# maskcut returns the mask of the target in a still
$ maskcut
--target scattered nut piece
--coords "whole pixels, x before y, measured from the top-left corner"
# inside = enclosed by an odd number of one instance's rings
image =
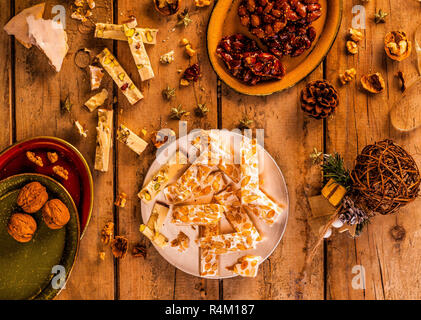
[[[21,189],[17,199],[17,204],[27,213],[34,213],[40,210],[47,201],[48,199],[48,194],[45,187],[38,182],[32,182],[27,184]]]
[[[40,167],[43,167],[43,162],[41,157],[40,156],[36,156],[34,152],[28,151],[26,153],[26,157],[27,157],[29,161],[33,162],[35,164]]]
[[[172,63],[175,59],[174,54],[174,50],[172,50],[160,56],[160,62],[164,64],[168,64]]]
[[[393,31],[386,34],[384,42],[385,46],[385,50],[388,57],[392,59],[397,61],[401,61],[409,57],[411,53],[412,49],[412,42],[408,40],[406,33],[402,31]]]
[[[55,230],[60,229],[68,223],[70,219],[70,215],[69,211],[67,207],[61,200],[57,199],[53,199],[46,202],[42,210],[42,216],[44,221],[49,228]]]
[[[361,79],[361,83],[363,88],[369,92],[374,93],[378,93],[382,92],[385,88],[385,82],[383,78],[380,73],[372,73],[374,74],[364,75]]]
[[[64,179],[64,180],[68,180],[68,176],[69,174],[67,170],[60,166],[57,165],[53,167],[53,172],[57,175]]]
[[[194,0],[196,7],[202,7],[209,6],[211,4],[211,0]]]
[[[180,231],[176,238],[171,241],[171,247],[178,247],[178,250],[181,252],[185,251],[189,246],[190,240],[188,236],[184,233],[181,231]]]
[[[111,246],[112,252],[115,258],[121,258],[121,259],[125,257],[127,253],[128,249],[128,239],[122,236],[116,236],[111,242]]]
[[[185,50],[186,54],[190,57],[194,57],[192,56],[196,55],[196,50],[193,49],[190,44],[189,44],[185,46]]]
[[[358,42],[362,40],[364,37],[363,33],[362,32],[358,30],[353,28],[349,28],[348,32],[350,39],[354,41],[354,42]]]
[[[189,44],[190,44],[189,40],[185,38],[183,38],[180,40],[180,44],[181,46],[185,46]]]
[[[79,134],[85,138],[87,137],[87,134],[88,130],[85,130],[84,127],[80,124],[78,120],[76,120],[75,123],[75,125],[77,129]]]
[[[400,88],[401,92],[404,92],[406,89],[406,84],[404,76],[404,73],[402,71],[398,71],[397,76],[401,83],[401,87]]]
[[[103,228],[101,232],[101,242],[104,244],[109,244],[111,241],[114,235],[114,223],[112,222],[107,222]]]
[[[146,258],[147,253],[146,248],[146,247],[139,244],[137,245],[135,245],[132,250],[132,255],[135,257],[141,257]]]
[[[169,137],[169,136],[164,134],[161,132],[157,132],[153,134],[151,138],[153,145],[158,149],[168,141]]]
[[[33,237],[37,228],[37,224],[35,220],[32,216],[28,214],[18,213],[14,213],[11,217],[8,223],[7,228],[8,233],[12,237],[17,241],[23,243],[29,242]]]
[[[118,196],[114,204],[119,207],[124,208],[126,204],[127,200],[127,194],[123,192],[121,192]]]
[[[105,260],[105,255],[107,254],[103,251],[101,251],[100,250],[99,255],[100,260],[104,260],[103,261]]]
[[[190,82],[187,80],[182,78],[180,81],[180,86],[189,86]]]
[[[167,16],[175,14],[179,9],[180,7],[180,0],[152,0],[154,1],[155,9],[160,13],[163,15]]]
[[[50,163],[54,163],[58,161],[58,154],[55,152],[47,152],[47,157],[50,162]]]
[[[205,117],[209,111],[208,106],[207,108],[206,103],[202,103],[204,104],[198,104],[196,110],[195,108],[195,112],[196,116],[201,117]]]
[[[343,85],[347,84],[349,82],[353,79],[354,79],[356,75],[356,71],[355,68],[353,68],[346,70],[344,73],[339,75],[340,80]]]
[[[348,53],[353,54],[357,54],[358,52],[358,48],[357,44],[353,41],[347,41],[346,44],[346,46]]]

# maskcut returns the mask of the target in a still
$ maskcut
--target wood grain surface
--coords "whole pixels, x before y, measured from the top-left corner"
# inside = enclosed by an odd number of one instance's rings
[[[376,218],[358,240],[335,234],[319,250],[308,272],[300,273],[315,238],[307,221],[309,206],[307,197],[320,193],[320,171],[311,162],[309,155],[314,148],[328,152],[339,151],[345,158],[347,165],[351,166],[357,154],[366,144],[390,137],[402,145],[421,163],[419,131],[406,134],[399,133],[390,125],[388,111],[401,94],[395,74],[402,70],[409,82],[417,77],[415,52],[409,59],[399,63],[386,58],[383,48],[384,35],[390,30],[405,30],[412,38],[421,16],[421,5],[415,0],[380,0],[363,2],[366,9],[366,30],[357,55],[348,55],[345,50],[346,32],[352,24],[352,6],[363,4],[360,0],[344,1],[342,26],[336,41],[325,61],[307,78],[291,89],[266,97],[252,97],[238,94],[219,82],[209,63],[206,50],[206,25],[213,7],[195,8],[193,0],[184,2],[193,21],[188,27],[176,26],[177,16],[163,17],[156,12],[151,1],[113,0],[97,0],[92,21],[122,23],[132,15],[136,16],[140,27],[159,28],[157,45],[146,45],[156,77],[142,83],[126,42],[95,39],[92,31],[81,27],[80,22],[70,19],[71,9],[66,12],[70,48],[61,72],[57,74],[49,65],[45,56],[36,48],[27,49],[4,32],[0,32],[0,59],[6,66],[0,70],[0,126],[4,129],[0,139],[0,148],[32,136],[51,135],[66,139],[81,151],[93,170],[97,117],[96,112],[91,113],[82,105],[91,95],[88,72],[74,64],[75,55],[83,48],[91,49],[91,57],[107,46],[141,90],[145,98],[135,105],[131,106],[109,77],[105,76],[103,86],[111,93],[105,106],[114,110],[113,148],[109,171],[105,173],[93,172],[95,187],[95,204],[91,221],[82,241],[78,260],[67,286],[58,299],[358,299],[392,299],[421,298],[421,283],[417,274],[421,261],[420,204],[418,200],[394,215]],[[163,128],[171,128],[178,134],[179,121],[169,120],[170,108],[180,104],[192,114],[185,118],[188,131],[197,128],[235,128],[244,116],[254,120],[252,127],[265,129],[265,146],[283,171],[289,191],[290,208],[287,229],[281,242],[270,258],[261,265],[259,274],[255,279],[235,278],[221,281],[196,278],[176,269],[159,255],[148,240],[138,232],[141,221],[140,200],[136,197],[147,171],[155,156],[155,148],[150,144],[140,157],[115,139],[115,128],[121,123],[149,142],[153,132]],[[299,106],[299,93],[308,81],[326,78],[338,88],[341,102],[335,115],[324,122],[305,117]],[[100,232],[106,221],[115,221],[116,233],[129,238],[129,254],[123,260],[116,260],[100,240]],[[359,78],[368,72],[381,72],[387,82],[386,91],[378,95],[368,95],[360,89]],[[4,25],[12,16],[25,8],[41,2],[33,0],[15,0],[1,5],[0,24]],[[198,83],[184,88],[179,88],[179,71],[198,61],[203,75]],[[366,278],[366,289],[355,289],[352,285],[354,266],[364,266]],[[344,87],[338,81],[338,74],[351,67],[357,69],[357,79]],[[179,43],[181,38],[188,38],[198,55],[188,59]],[[166,66],[159,62],[159,56],[171,50],[176,52],[175,62]],[[129,195],[126,208],[116,208],[112,203],[119,192]],[[208,117],[200,118],[193,114],[198,103],[206,103],[210,110]],[[385,24],[374,24],[373,14],[380,8],[389,13]],[[147,247],[147,258],[131,256],[132,246],[139,244]],[[51,7],[59,3],[69,9],[70,1],[47,0],[45,17],[51,17]],[[78,119],[88,130],[88,138],[80,137],[72,123]],[[168,85],[176,89],[176,97],[170,101],[163,99],[162,92]],[[68,95],[73,105],[71,113],[62,114],[60,104]],[[391,231],[396,225],[406,230],[403,240],[393,238]],[[99,251],[106,251],[105,261],[99,259]]]

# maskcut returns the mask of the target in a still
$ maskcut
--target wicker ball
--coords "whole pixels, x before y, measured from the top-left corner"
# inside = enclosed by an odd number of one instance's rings
[[[402,147],[389,140],[384,140],[371,145],[367,145],[357,157],[355,163],[355,167],[351,174],[351,178],[353,182],[353,190],[357,193],[358,205],[369,213],[374,214],[378,213],[384,215],[396,212],[399,208],[416,199],[418,195],[420,187],[420,174],[417,165],[412,156],[407,153]]]

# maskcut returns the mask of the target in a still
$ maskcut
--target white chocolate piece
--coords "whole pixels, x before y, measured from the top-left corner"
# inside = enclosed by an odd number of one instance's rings
[[[91,85],[91,89],[92,91],[98,89],[99,89],[100,86],[104,75],[104,72],[102,68],[95,66],[90,65],[89,67],[90,73]]]
[[[94,36],[97,38],[117,40],[124,41],[128,40],[124,32],[124,26],[122,25],[102,23],[97,23]],[[137,32],[141,35],[143,43],[148,44],[156,44],[157,38],[158,29],[142,28],[136,28],[136,32]]]
[[[160,169],[137,195],[142,200],[147,203],[154,199],[158,193],[162,191],[174,177],[179,175],[181,171],[185,168],[188,160],[186,156],[181,151],[177,151]]]
[[[105,101],[108,97],[108,92],[105,88],[100,92],[98,93],[93,96],[87,101],[86,101],[84,105],[88,108],[90,112],[92,112],[99,107],[103,105]]]
[[[219,273],[219,255],[216,254],[211,250],[204,248],[200,248],[200,276],[217,276]],[[219,224],[201,226],[199,231],[201,237],[206,237],[219,235]]]
[[[227,209],[227,207],[217,204],[202,204],[198,205],[177,206],[173,208],[172,217],[172,223],[179,225],[202,225],[217,224],[220,220],[222,216]]]
[[[43,15],[45,8],[45,3],[40,3],[40,4],[27,8],[23,10],[12,18],[4,27],[4,29],[8,35],[14,35],[16,40],[20,43],[27,48],[29,48],[33,45],[32,40],[29,35],[28,30],[27,17],[32,16],[36,19],[41,19]]]
[[[142,233],[146,236],[153,242],[160,247],[164,247],[168,244],[168,240],[165,236],[160,233],[160,231],[168,213],[169,208],[165,206],[158,203],[155,203],[154,207],[153,207],[151,215],[146,225],[142,224],[139,229],[141,233]]]
[[[98,125],[96,129],[97,131],[97,144],[95,158],[95,163],[94,168],[99,171],[106,172],[108,171],[110,154],[112,143],[111,136],[112,138],[113,116],[113,110],[98,109]]]
[[[231,267],[227,267],[227,269],[232,271],[234,273],[244,277],[255,277],[257,276],[259,263],[262,261],[262,257],[259,256],[247,255],[238,259],[237,263]]]
[[[136,103],[143,98],[143,96],[139,89],[136,87],[126,72],[121,66],[116,59],[106,47],[101,53],[96,56],[103,67],[109,74],[116,84],[120,89],[132,105]]]
[[[67,54],[69,47],[67,43],[67,34],[62,24],[52,20],[37,19],[33,16],[28,16],[26,20],[28,25],[28,34],[33,44],[37,46],[47,57],[50,63],[57,73],[61,70],[62,64],[64,59]]]
[[[199,247],[202,248],[212,250],[216,254],[225,254],[231,252],[236,252],[251,249],[253,248],[253,244],[250,237],[240,232],[235,233],[225,234],[200,238],[199,243]]]
[[[135,28],[129,28],[125,23],[124,28],[124,32],[128,39],[128,43],[135,63],[142,81],[148,80],[154,77],[154,73],[147,53],[141,36],[139,32],[137,32]]]
[[[148,143],[135,134],[135,133],[122,124],[121,123],[117,130],[117,140],[118,140],[126,145],[133,151],[139,155],[141,155],[143,151],[144,151],[148,144]]]
[[[85,139],[87,136],[87,130],[85,130],[83,126],[80,124],[78,120],[77,120],[74,122],[77,129],[80,135],[84,137]]]

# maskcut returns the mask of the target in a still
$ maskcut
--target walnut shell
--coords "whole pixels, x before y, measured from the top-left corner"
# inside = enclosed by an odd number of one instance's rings
[[[378,93],[382,92],[385,88],[385,82],[383,78],[380,73],[375,73],[371,74],[365,75],[361,78],[361,83],[364,89],[372,93]]]
[[[391,31],[385,35],[384,46],[387,56],[396,61],[401,61],[409,57],[411,53],[412,49],[412,42],[408,40],[406,33],[402,31]]]
[[[43,220],[50,229],[59,229],[66,225],[70,219],[70,214],[68,209],[63,202],[58,199],[52,199],[45,204],[42,211]]]
[[[181,0],[153,0],[155,8],[159,13],[165,16],[168,16],[173,15],[179,11],[181,4]]]
[[[34,213],[40,210],[48,199],[48,195],[45,187],[38,182],[31,182],[23,187],[20,192],[17,199],[17,204],[27,213]]]
[[[28,214],[18,213],[14,213],[9,220],[7,230],[10,236],[11,236],[17,241],[23,243],[29,242],[32,238],[37,228],[37,224],[34,218]]]

